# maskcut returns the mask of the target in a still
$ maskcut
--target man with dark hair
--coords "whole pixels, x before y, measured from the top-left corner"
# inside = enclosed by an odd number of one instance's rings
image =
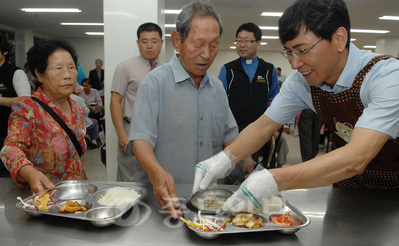
[[[229,100],[229,104],[240,131],[259,118],[265,111],[279,91],[276,71],[274,65],[265,61],[256,55],[260,46],[262,33],[261,29],[252,22],[242,24],[237,30],[236,35],[236,52],[240,57],[237,59],[225,64],[221,69],[218,77],[222,82],[227,94]],[[266,144],[252,155],[252,159],[247,159],[240,164],[242,165],[237,165],[234,171],[225,180],[226,183],[230,184],[243,182],[245,174],[252,172],[255,163],[253,160],[257,162],[264,159],[266,161],[269,153],[270,145]]]
[[[9,43],[7,39],[4,35],[0,34],[0,149],[3,147],[4,141],[7,135],[8,129],[8,119],[11,112],[11,107],[12,103],[26,96],[30,96],[31,93],[30,86],[27,76],[24,71],[19,68],[12,65],[8,62],[8,56],[11,51],[13,46]],[[3,163],[0,159],[0,173],[4,167]]]
[[[95,62],[96,69],[90,70],[89,76],[89,80],[91,83],[93,88],[99,91],[103,89],[104,77],[104,69],[102,69],[103,63],[104,62],[100,59],[96,59]]]
[[[179,207],[174,183],[192,183],[194,179],[193,169],[198,162],[206,159],[219,152],[237,136],[238,129],[228,104],[227,98],[222,85],[218,79],[207,71],[212,64],[217,54],[220,37],[222,33],[222,27],[219,16],[210,4],[195,1],[183,7],[176,20],[176,30],[171,33],[172,44],[179,55],[174,56],[169,63],[158,68],[149,73],[140,85],[136,99],[128,141],[132,146],[126,150],[133,152],[140,164],[136,170],[136,177],[138,182],[152,182],[155,198],[164,210],[172,215],[175,219],[183,214]]]
[[[135,167],[137,164],[136,158],[128,155],[125,151],[132,114],[138,88],[145,76],[153,69],[160,66],[162,63],[158,58],[164,41],[162,38],[162,31],[158,25],[154,23],[144,23],[138,28],[137,35],[137,44],[139,49],[140,55],[129,59],[121,63],[116,67],[111,88],[111,98],[110,107],[111,115],[118,137],[118,165],[117,180],[131,182],[135,181]]]
[[[287,76],[283,74],[282,73],[282,69],[279,67],[276,68],[277,76],[280,89],[282,85],[286,79]]]
[[[322,117],[332,132],[335,149],[327,154],[287,168],[264,170],[249,176],[236,193],[226,201],[223,209],[232,211],[249,209],[260,205],[279,191],[286,189],[308,188],[328,185],[332,184],[336,187],[350,188],[399,189],[399,61],[392,57],[361,50],[350,42],[350,22],[348,10],[343,0],[298,0],[286,10],[279,20],[279,37],[284,48],[281,53],[289,62],[293,71],[284,83],[282,89],[264,115],[240,133],[236,140],[226,148],[238,161],[254,152],[268,140],[273,132],[304,109],[309,108]],[[225,162],[232,162],[229,158],[222,160],[212,157],[204,162],[209,176],[217,179],[218,173],[212,170]],[[204,190],[208,185],[203,178],[199,187]]]

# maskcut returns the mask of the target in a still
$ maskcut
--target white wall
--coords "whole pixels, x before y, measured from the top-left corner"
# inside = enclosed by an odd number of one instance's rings
[[[106,70],[106,62],[104,59],[104,38],[89,38],[87,39],[67,39],[72,45],[75,49],[77,53],[78,57],[78,63],[80,63],[87,77],[89,76],[89,71],[95,68],[95,60],[100,59],[104,61],[103,65],[103,69]],[[113,75],[113,70],[112,73]]]
[[[105,115],[106,119],[107,165],[107,181],[115,181],[117,172],[117,154],[118,142],[116,132],[110,113],[109,106],[111,82],[115,68],[119,63],[129,58],[139,55],[139,51],[136,43],[137,39],[136,32],[137,28],[144,22],[151,22],[158,23],[162,28],[164,25],[164,16],[163,12],[165,4],[163,0],[147,0],[144,5],[140,0],[104,0],[104,26],[105,40],[104,44],[105,56],[105,63],[107,63],[107,72],[105,72]],[[164,62],[164,51],[161,51],[160,58]]]

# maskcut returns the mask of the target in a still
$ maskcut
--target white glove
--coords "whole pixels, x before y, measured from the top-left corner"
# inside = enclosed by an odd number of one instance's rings
[[[254,161],[253,160],[251,156],[250,156],[246,158],[241,161],[240,164],[244,172],[246,172],[250,174],[251,174],[254,169],[254,168],[257,163]]]
[[[196,166],[194,183],[192,192],[193,194],[200,190],[204,190],[208,188],[212,181],[217,179],[226,177],[228,175],[233,171],[235,163],[235,157],[228,151],[222,151],[210,158],[197,164]]]
[[[252,173],[241,185],[237,191],[226,201],[222,208],[225,211],[230,211],[235,213],[249,211],[253,211],[263,206],[264,201],[268,201],[272,196],[278,193],[278,187],[276,182],[274,178],[270,172],[266,168],[264,170]]]

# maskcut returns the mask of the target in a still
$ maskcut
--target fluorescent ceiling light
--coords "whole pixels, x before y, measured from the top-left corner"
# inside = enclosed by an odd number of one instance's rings
[[[357,40],[355,38],[350,38],[352,39],[349,41],[353,42]]]
[[[260,26],[260,29],[265,30],[278,30],[278,27],[276,26]]]
[[[379,19],[386,20],[399,20],[399,16],[381,16],[383,17],[379,17]]]
[[[271,16],[278,17],[282,16],[283,13],[281,12],[265,12],[261,13],[261,16]]]
[[[359,29],[351,29],[351,32],[356,33],[372,33],[383,34],[388,33],[391,31],[385,30],[375,30]]]
[[[102,26],[105,24],[103,23],[59,23],[62,25],[80,25],[95,26]]]
[[[75,8],[21,8],[21,11],[28,12],[83,12],[79,9]]]
[[[265,39],[279,39],[279,37],[277,36],[263,36],[260,38]]]
[[[104,32],[86,32],[87,35],[104,35]]]
[[[366,48],[370,48],[375,49],[376,47],[377,46],[370,45],[366,45],[362,47]]]
[[[261,42],[261,45],[267,45],[267,43],[265,42]]]
[[[170,34],[165,34],[165,37],[170,37],[172,35]]]
[[[174,24],[165,24],[165,27],[168,28],[174,28],[177,26]]]
[[[230,49],[236,49],[236,47],[234,46],[230,46]]]
[[[182,11],[180,10],[169,10],[167,9],[163,12],[166,14],[178,14]]]

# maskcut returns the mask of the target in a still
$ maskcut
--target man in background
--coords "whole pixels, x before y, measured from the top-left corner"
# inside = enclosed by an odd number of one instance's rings
[[[8,61],[8,56],[11,51],[13,47],[8,41],[4,35],[0,34],[0,150],[3,146],[4,142],[8,132],[8,119],[11,112],[11,107],[12,103],[26,96],[30,96],[31,92],[30,85],[27,76],[24,71],[17,67],[12,65]],[[3,163],[0,159],[0,176],[2,170],[4,167]]]
[[[229,101],[229,105],[232,111],[240,132],[251,123],[258,119],[265,111],[279,91],[276,71],[274,65],[265,61],[256,55],[260,46],[262,33],[261,29],[253,23],[249,22],[241,25],[236,32],[236,51],[240,58],[225,64],[221,69],[219,74],[219,78],[222,82],[227,94]],[[229,184],[240,183],[244,181],[246,172],[252,172],[255,162],[252,161],[252,166],[249,162],[245,162],[241,165],[236,165],[236,169],[225,179],[225,183]],[[251,156],[256,162],[264,160],[265,162],[269,154],[269,144],[266,144],[258,151]]]
[[[103,89],[104,75],[104,69],[102,69],[103,63],[104,62],[100,59],[96,59],[95,62],[96,68],[90,71],[89,76],[89,80],[91,83],[93,88],[99,91]]]
[[[137,164],[136,158],[129,155],[125,152],[133,109],[135,103],[137,91],[140,84],[144,78],[152,69],[161,65],[162,63],[158,58],[164,41],[162,38],[162,30],[156,23],[144,23],[137,29],[137,44],[139,49],[140,55],[129,59],[121,63],[116,67],[111,88],[111,96],[110,109],[113,122],[117,132],[118,140],[118,152],[117,156],[118,164],[117,180],[122,181],[131,182],[135,181],[135,167]]]
[[[280,89],[285,80],[287,76],[283,74],[282,73],[282,69],[279,67],[276,68],[276,69],[278,80],[278,82],[280,87]]]

